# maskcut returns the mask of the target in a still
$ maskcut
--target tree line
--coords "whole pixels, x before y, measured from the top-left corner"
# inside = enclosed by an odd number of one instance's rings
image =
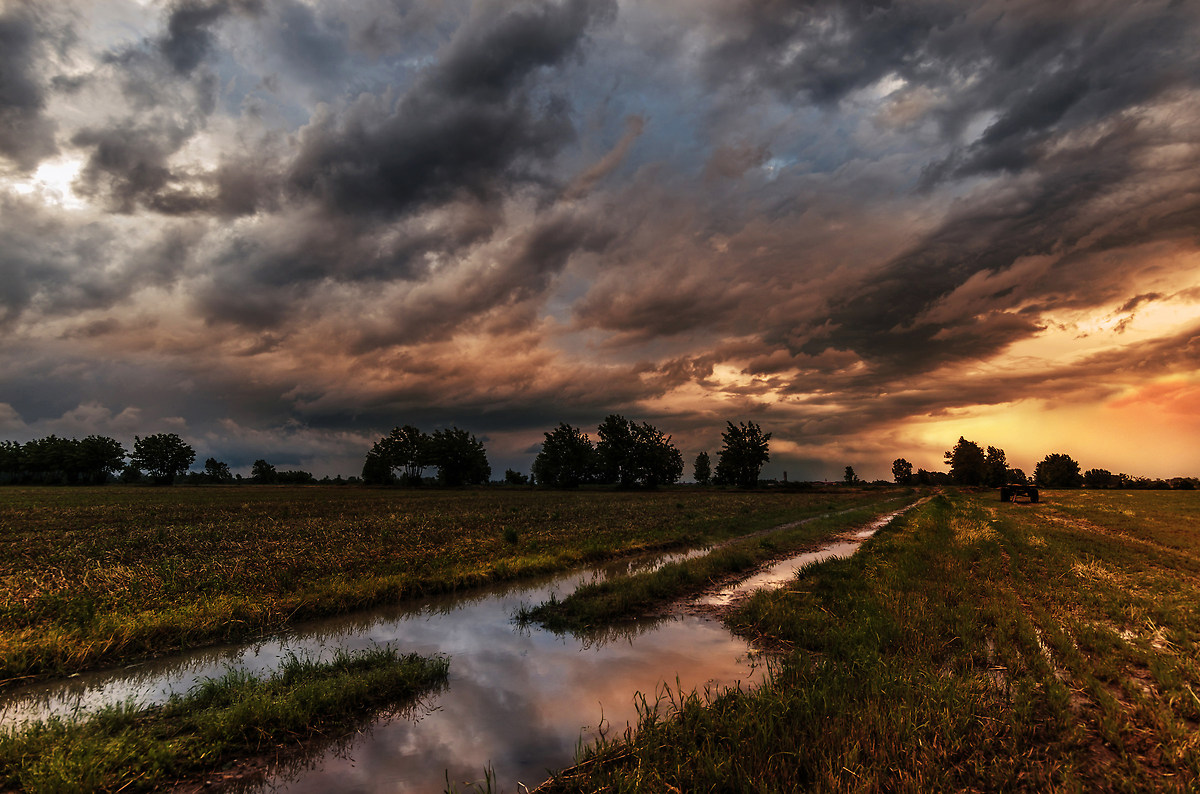
[[[0,483],[89,485],[112,481],[202,484],[342,484],[415,485],[428,482],[446,486],[488,484],[492,472],[483,443],[469,432],[453,427],[428,434],[406,424],[377,441],[367,453],[361,477],[316,479],[309,471],[281,470],[261,458],[253,463],[249,479],[232,473],[228,464],[209,457],[200,471],[189,471],[196,458],[194,449],[174,432],[136,437],[132,453],[114,438],[94,434],[81,439],[50,436],[25,442],[0,441]],[[647,422],[636,422],[614,413],[598,425],[595,443],[582,429],[563,422],[547,433],[528,476],[508,468],[502,481],[507,484],[570,488],[586,484],[616,485],[625,488],[653,488],[678,482],[684,471],[683,456],[667,434]],[[1084,471],[1069,454],[1051,453],[1038,463],[1032,476],[1008,466],[1004,449],[960,438],[944,455],[946,473],[916,469],[903,457],[892,462],[893,481],[902,485],[955,485],[996,487],[1009,483],[1030,483],[1053,488],[1197,489],[1200,479],[1185,477],[1162,479],[1138,477],[1097,468]],[[763,464],[769,461],[769,434],[753,422],[727,422],[714,470],[708,451],[698,453],[693,462],[693,478],[698,484],[755,487]],[[844,482],[853,486],[861,483],[851,465],[845,468]],[[426,478],[427,470],[435,469],[435,477]]]
[[[196,458],[194,448],[175,433],[160,433],[142,437],[135,436],[133,451],[128,453],[120,442],[110,437],[89,434],[85,439],[65,438],[54,435],[21,443],[10,441],[0,441],[0,484],[90,485],[103,484],[113,479],[126,483],[147,481],[154,484],[169,485],[181,480],[190,484],[223,484],[241,482],[260,484],[310,484],[319,482],[311,473],[303,471],[279,471],[265,460],[255,460],[248,480],[232,473],[228,464],[209,457],[204,463],[203,471],[189,471]],[[322,482],[346,482],[339,477],[336,481],[326,478]]]
[[[1195,489],[1200,483],[1196,478],[1178,477],[1167,480],[1134,477],[1124,474],[1115,475],[1105,469],[1091,469],[1083,473],[1079,463],[1066,453],[1049,453],[1037,464],[1031,478],[1020,469],[1008,467],[1004,449],[988,445],[986,448],[961,436],[953,448],[944,453],[944,462],[949,468],[949,472],[931,472],[920,468],[914,473],[912,464],[903,458],[896,459],[892,465],[893,480],[899,485],[935,485],[946,484],[997,487],[1007,484],[1032,484],[1049,488],[1092,488]]]
[[[682,455],[669,436],[648,422],[636,422],[614,413],[598,425],[595,444],[584,430],[564,422],[546,433],[529,475],[507,469],[503,482],[516,485],[533,484],[556,488],[571,488],[586,484],[616,485],[625,488],[650,488],[677,483],[685,469]],[[491,471],[483,444],[474,436],[456,427],[427,434],[412,425],[403,425],[377,441],[367,453],[362,472],[363,481],[372,484],[399,484],[413,486],[426,482],[426,469],[436,469],[436,483],[447,486],[488,483]],[[750,487],[756,484],[762,465],[769,460],[769,434],[754,423],[728,423],[714,474],[707,451],[698,454],[693,465],[696,482],[722,484]]]

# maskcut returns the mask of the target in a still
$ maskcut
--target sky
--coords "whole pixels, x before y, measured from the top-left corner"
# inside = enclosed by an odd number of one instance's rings
[[[1187,1],[833,0],[190,0],[0,1],[0,439],[109,434],[130,446],[134,436],[169,431],[243,472],[255,458],[320,474],[358,474],[368,446],[396,425],[466,428],[485,442],[494,471],[527,470],[546,432],[562,420],[591,431],[610,412],[658,425],[691,459],[719,448],[726,421],[754,421],[773,436],[765,475],[792,479],[889,478],[895,457],[937,472],[958,436],[1006,449],[1009,463],[1030,472],[1046,453],[1068,453],[1083,466],[1157,477],[1200,474],[1200,3]]]

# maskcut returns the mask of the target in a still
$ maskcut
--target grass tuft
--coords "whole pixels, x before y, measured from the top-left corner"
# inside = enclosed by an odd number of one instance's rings
[[[0,787],[36,791],[121,791],[156,790],[221,768],[238,757],[266,755],[306,740],[343,732],[381,710],[406,702],[445,683],[449,660],[400,654],[388,646],[351,654],[340,651],[328,662],[290,656],[271,677],[262,680],[242,670],[230,670],[221,678],[204,680],[184,696],[175,696],[163,705],[141,708],[129,703],[104,708],[82,721],[54,718],[0,732]]]

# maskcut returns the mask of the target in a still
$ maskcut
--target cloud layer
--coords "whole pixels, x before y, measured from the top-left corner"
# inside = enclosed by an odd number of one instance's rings
[[[613,410],[659,423],[691,455],[716,448],[725,419],[753,418],[776,433],[771,473],[831,477],[849,463],[868,477],[884,477],[894,456],[932,468],[961,432],[1026,456],[1071,451],[1086,465],[1168,476],[1187,461],[1185,450],[1104,446],[1044,418],[1068,414],[1124,422],[1137,410],[1166,429],[1196,389],[1200,323],[1200,9],[1189,3],[845,2],[538,0],[494,2],[283,0],[101,0],[68,4],[9,3],[0,14],[0,420],[0,435],[181,430],[204,452],[244,465],[256,457],[353,474],[369,441],[397,423],[466,426],[486,439],[498,465],[526,468],[541,433],[561,420],[592,426]]]

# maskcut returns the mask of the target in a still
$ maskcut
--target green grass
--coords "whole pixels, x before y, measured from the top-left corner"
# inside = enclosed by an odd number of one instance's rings
[[[552,631],[586,633],[641,616],[654,609],[705,589],[727,577],[748,571],[767,561],[789,556],[832,536],[863,525],[875,518],[916,500],[915,493],[901,498],[813,519],[759,537],[730,542],[700,557],[666,564],[657,570],[584,584],[562,600],[552,595],[551,599],[534,607],[522,608],[516,616],[520,624],[537,623]]]
[[[238,670],[203,682],[184,696],[175,696],[161,706],[142,708],[126,705],[108,707],[80,722],[56,718],[0,733],[0,788],[50,792],[93,791],[104,792],[156,790],[218,770],[240,757],[266,755],[279,751],[292,754],[298,742],[340,734],[381,710],[401,704],[445,682],[449,661],[399,654],[389,647],[352,654],[339,653],[328,664],[290,657],[271,678],[260,680]]]
[[[683,693],[665,690],[646,703],[637,732],[587,748],[574,768],[555,778],[554,791],[1012,790],[1195,790],[1200,784],[1200,531],[1194,519],[1200,494],[1048,492],[1040,505],[999,503],[993,494],[939,496],[875,536],[852,558],[817,565],[783,590],[755,595],[730,618],[737,631],[790,648],[761,688],[723,693]]]
[[[584,563],[645,551],[709,542],[880,498],[877,492],[817,493],[750,493],[682,488],[646,493],[604,491],[552,492],[512,489],[436,491],[305,487],[109,488],[0,488],[0,688],[27,677],[65,674],[128,662],[199,645],[243,639],[278,630],[296,620],[364,608],[378,603],[563,570]]]

